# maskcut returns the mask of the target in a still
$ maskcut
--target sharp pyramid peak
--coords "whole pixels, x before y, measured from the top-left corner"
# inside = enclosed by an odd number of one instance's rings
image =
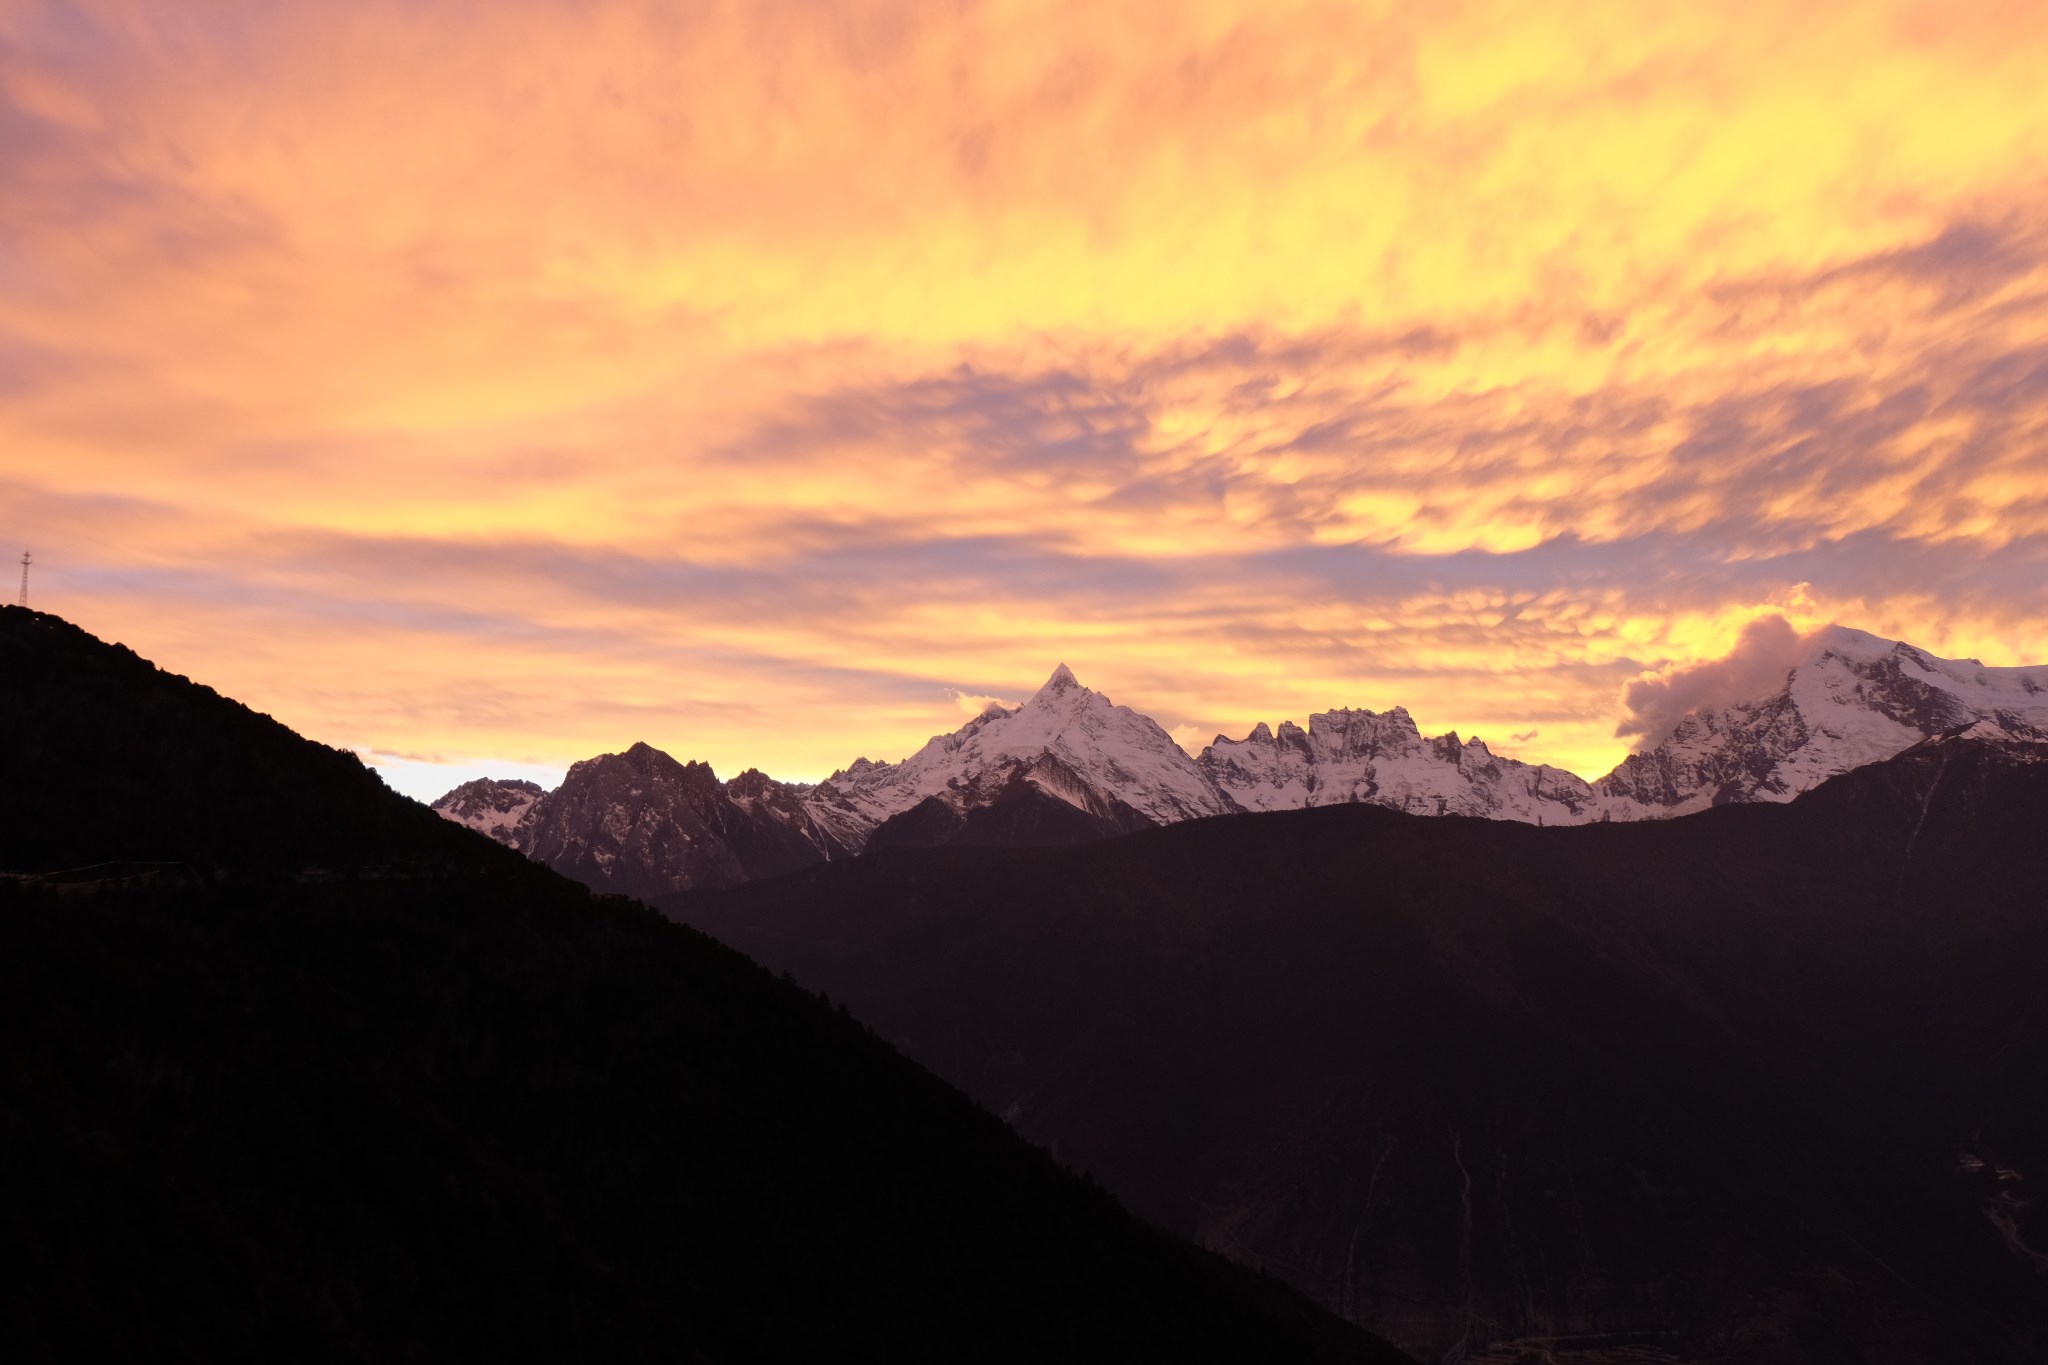
[[[1072,690],[1086,690],[1069,667],[1063,662],[1058,665],[1040,690],[1040,695],[1051,694],[1056,695]]]

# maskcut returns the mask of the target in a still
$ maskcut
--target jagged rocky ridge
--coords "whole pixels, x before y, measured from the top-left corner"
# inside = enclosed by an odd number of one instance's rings
[[[1666,817],[1733,802],[1787,800],[1840,773],[1894,756],[1930,737],[1973,726],[1978,737],[2027,749],[2048,741],[2048,667],[1987,668],[1973,660],[1944,661],[1912,646],[1843,627],[1830,627],[1814,636],[1806,655],[1774,694],[1727,707],[1693,711],[1654,746],[1630,756],[1611,773],[1591,783],[1563,769],[1495,756],[1479,739],[1423,738],[1406,709],[1314,714],[1306,731],[1284,722],[1276,733],[1262,724],[1241,742],[1219,736],[1199,760],[1221,788],[1245,809],[1272,810],[1361,802],[1427,815],[1460,814],[1550,825]]]
[[[486,819],[527,799],[522,785],[473,782],[435,802],[435,809],[598,889],[648,897],[683,889],[728,886],[854,855],[869,847],[947,844],[1041,845],[1073,843],[1240,809],[1156,722],[1082,685],[1063,664],[1031,699],[1017,708],[992,707],[953,734],[938,736],[900,764],[862,760],[813,787],[781,783],[753,770],[722,783],[705,763],[682,763],[646,744],[576,763],[560,788],[524,806],[516,821]]]
[[[1820,631],[1776,693],[1732,706],[1689,713],[1671,733],[1597,780],[1494,754],[1480,738],[1425,737],[1405,708],[1316,712],[1306,726],[1259,724],[1241,741],[1220,736],[1193,759],[1153,720],[1082,685],[1063,664],[1023,706],[991,709],[897,764],[861,759],[812,788],[781,783],[752,770],[723,784],[703,763],[682,764],[644,745],[577,764],[559,790],[533,801],[527,784],[469,783],[436,802],[436,809],[593,886],[642,895],[734,884],[889,845],[1064,845],[1208,815],[1365,803],[1425,815],[1462,815],[1548,825],[1659,818],[1735,802],[1788,800],[1831,776],[1896,755],[1929,737],[1963,731],[2027,754],[2048,743],[2048,667],[1986,668],[1843,627]]]
[[[720,887],[788,872],[847,852],[812,820],[797,792],[753,770],[721,784],[707,763],[683,763],[642,742],[622,754],[601,756],[574,764],[560,788],[532,806],[514,831],[513,845],[540,862],[600,890],[648,897],[680,887]]]
[[[1605,805],[1592,786],[1567,770],[1495,756],[1478,737],[1463,741],[1454,733],[1425,739],[1404,707],[1382,713],[1348,709],[1312,715],[1307,730],[1283,721],[1276,732],[1262,722],[1242,741],[1220,736],[1202,753],[1199,763],[1215,784],[1243,809],[1267,811],[1363,802],[1424,815],[1462,815],[1511,819],[1538,824],[1582,823],[1604,815]]]
[[[512,834],[525,814],[546,792],[539,784],[524,779],[495,779],[485,777],[462,784],[432,803],[432,808],[446,818],[482,833],[502,843],[512,843]]]

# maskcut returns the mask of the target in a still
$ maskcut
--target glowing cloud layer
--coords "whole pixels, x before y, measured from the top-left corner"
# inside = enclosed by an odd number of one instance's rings
[[[100,3],[0,0],[0,533],[38,549],[37,602],[241,696],[321,739],[410,760],[554,765],[642,738],[715,765],[815,777],[862,752],[895,758],[991,696],[1020,696],[1060,660],[1191,740],[1337,705],[1408,705],[1427,728],[1483,734],[1502,751],[1603,772],[1712,659],[1767,650],[1755,620],[1843,621],[1993,664],[2048,660],[2048,101],[2048,12],[2036,4],[1034,4]]]

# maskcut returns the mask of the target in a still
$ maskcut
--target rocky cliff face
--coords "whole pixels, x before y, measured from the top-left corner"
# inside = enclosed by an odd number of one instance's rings
[[[1587,782],[1561,769],[1495,756],[1479,738],[1463,741],[1454,733],[1426,740],[1405,708],[1396,707],[1386,713],[1347,709],[1311,715],[1307,730],[1283,721],[1277,732],[1261,722],[1243,741],[1220,736],[1202,753],[1199,764],[1222,791],[1247,810],[1276,810],[1364,802],[1423,815],[1457,814],[1546,824],[1577,823],[1599,817],[1599,803]]]
[[[751,767],[725,784],[725,795],[738,812],[762,824],[778,827],[816,850],[823,859],[833,859],[850,856],[851,850],[818,820],[810,799],[816,787],[780,782]]]
[[[537,783],[519,779],[505,780],[485,777],[460,785],[432,804],[432,809],[446,818],[482,833],[502,844],[516,847],[516,831],[525,814],[546,793]]]
[[[834,850],[814,840],[791,791],[757,773],[749,773],[734,797],[705,763],[683,763],[641,742],[622,754],[605,755],[574,764],[561,787],[534,804],[515,831],[514,845],[536,860],[599,890],[648,897],[686,888],[726,886],[780,874],[824,860]]]

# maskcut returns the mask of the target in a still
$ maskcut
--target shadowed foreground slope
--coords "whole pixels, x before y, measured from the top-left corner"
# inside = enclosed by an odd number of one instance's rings
[[[177,675],[164,672],[119,644],[107,644],[54,615],[0,607],[0,755],[7,781],[0,783],[0,870],[48,871],[115,859],[217,863],[253,868],[426,864],[505,870],[519,861],[507,850],[481,854],[469,834],[415,802],[398,798],[354,754],[310,742],[270,718]]]
[[[44,615],[0,610],[0,763],[46,807],[0,845],[0,864],[16,872],[125,860],[98,873],[0,879],[0,1214],[18,1268],[0,1287],[0,1342],[8,1359],[785,1359],[863,1354],[902,1359],[1398,1360],[1398,1356],[1284,1290],[1145,1226],[834,1009],[712,942],[630,904],[602,900],[387,791],[356,763]]]
[[[2048,1017],[2040,985],[2048,953],[2048,768],[1954,740],[1839,778],[1789,806],[1734,806],[1671,822],[1558,829],[1349,806],[1194,822],[1089,847],[1055,850],[898,849],[768,883],[668,901],[670,912],[839,997],[888,1037],[1161,1223],[1267,1269],[1417,1353],[1533,1358],[1820,1362],[2031,1361],[2048,1348]]]

